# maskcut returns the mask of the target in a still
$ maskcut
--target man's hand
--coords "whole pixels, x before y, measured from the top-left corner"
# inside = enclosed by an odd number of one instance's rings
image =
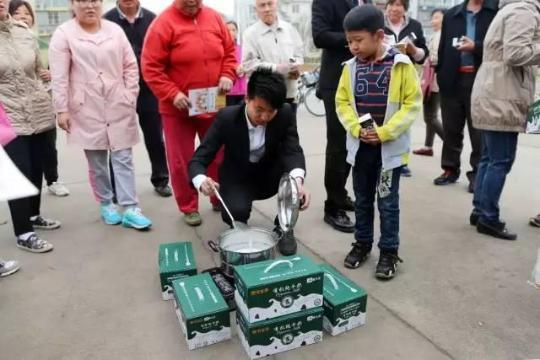
[[[302,178],[295,178],[300,198],[301,203],[300,204],[300,209],[301,211],[305,210],[309,207],[311,200],[311,195],[309,191],[304,187],[303,180]]]
[[[218,87],[220,92],[225,93],[230,91],[233,85],[233,81],[227,77],[223,76],[219,78],[219,83]]]
[[[213,180],[209,177],[207,177],[202,184],[199,190],[205,195],[210,196],[214,195],[214,189],[220,190],[219,189],[219,184]]]
[[[293,80],[297,80],[300,76],[301,74],[299,69],[298,66],[294,65],[295,66],[292,66],[288,74],[288,78]]]
[[[178,92],[173,102],[173,105],[180,110],[184,110],[189,108],[190,106],[191,108],[191,104],[188,97],[182,92]]]
[[[283,75],[287,75],[291,70],[291,64],[287,63],[281,63],[283,64],[278,64],[276,67],[276,72],[277,72]]]
[[[68,133],[70,133],[71,123],[69,113],[65,112],[61,113],[59,113],[57,117],[58,126],[62,129]]]
[[[39,71],[39,76],[43,82],[50,82],[51,80],[50,70],[43,69]]]
[[[375,129],[373,128],[371,129],[361,129],[360,140],[368,144],[372,145],[376,145],[380,143],[381,143],[380,139]]]
[[[463,52],[473,52],[475,49],[475,45],[474,41],[469,38],[465,36],[463,36],[460,40],[461,44],[458,48],[457,46],[457,50]]]

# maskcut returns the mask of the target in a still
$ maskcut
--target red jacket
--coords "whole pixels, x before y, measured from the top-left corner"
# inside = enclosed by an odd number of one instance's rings
[[[188,96],[188,89],[193,89],[218,86],[220,76],[225,76],[234,81],[236,77],[235,72],[237,64],[235,53],[235,45],[219,13],[205,6],[202,7],[194,18],[183,14],[175,5],[171,5],[153,22],[149,29],[144,42],[141,62],[142,72],[144,79],[158,99],[161,113],[170,114],[179,114],[179,110],[173,105],[173,101],[179,90]]]

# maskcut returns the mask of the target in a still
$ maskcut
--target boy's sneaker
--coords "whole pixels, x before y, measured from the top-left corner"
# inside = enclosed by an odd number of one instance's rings
[[[122,217],[118,210],[117,206],[111,203],[112,204],[105,205],[101,205],[100,209],[100,213],[101,217],[106,224],[111,225],[117,225],[121,223],[122,223]]]
[[[409,167],[407,166],[403,166],[401,169],[401,176],[404,177],[412,177],[412,173]]]
[[[23,250],[35,253],[44,253],[53,250],[53,245],[45,240],[40,238],[36,233],[32,233],[26,240],[21,238],[17,238],[17,247]]]
[[[359,267],[368,257],[371,251],[371,246],[362,244],[357,242],[352,244],[353,247],[346,257],[344,261],[344,265],[346,268],[355,269]]]
[[[34,229],[53,230],[58,228],[62,225],[60,221],[44,218],[40,215],[39,215],[33,219],[31,217],[30,221]]]
[[[54,195],[60,197],[64,197],[69,195],[70,193],[69,189],[61,182],[58,181],[53,183],[47,187],[49,192]]]
[[[398,262],[403,262],[396,253],[389,252],[385,252],[381,251],[378,263],[376,269],[375,276],[380,279],[391,279],[395,276],[397,269]]]
[[[143,215],[140,208],[133,207],[126,209],[123,216],[122,225],[125,227],[130,228],[134,228],[138,230],[142,230],[150,228],[152,224],[150,220]]]
[[[16,272],[20,269],[20,266],[18,262],[14,260],[5,261],[5,260],[0,259],[0,277],[5,277],[12,274]]]

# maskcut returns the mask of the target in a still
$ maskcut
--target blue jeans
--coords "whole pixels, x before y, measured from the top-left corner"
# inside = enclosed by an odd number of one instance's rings
[[[483,130],[481,133],[483,146],[481,159],[476,177],[475,189],[473,203],[473,212],[480,215],[481,222],[491,224],[495,224],[500,221],[499,214],[499,201],[505,182],[507,174],[510,172],[515,159],[517,147],[518,133],[514,132],[505,132],[489,131]]]
[[[401,167],[388,172],[387,186],[384,191],[380,185],[382,164],[381,157],[381,147],[361,143],[355,159],[355,164],[353,168],[353,185],[356,199],[355,206],[356,223],[355,238],[357,242],[371,247],[374,240],[374,206],[375,198],[377,194],[377,203],[380,216],[380,228],[381,236],[378,246],[381,251],[397,252],[399,245],[399,187]]]

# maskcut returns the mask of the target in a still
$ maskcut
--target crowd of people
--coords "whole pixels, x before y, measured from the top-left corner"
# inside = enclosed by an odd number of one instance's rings
[[[97,203],[96,209],[105,224],[146,231],[153,223],[142,211],[137,195],[132,149],[139,141],[140,126],[151,165],[151,182],[158,196],[173,197],[188,226],[199,226],[203,220],[199,212],[199,192],[210,197],[211,206],[232,227],[231,220],[215,194],[218,189],[236,221],[248,222],[253,201],[275,196],[282,173],[288,173],[298,184],[302,211],[310,206],[310,193],[304,185],[306,165],[296,121],[298,81],[304,62],[304,41],[294,27],[278,15],[278,0],[253,0],[258,20],[239,35],[238,25],[197,0],[176,0],[158,16],[141,6],[138,0],[118,0],[116,7],[104,14],[102,0],[70,0],[73,18],[56,28],[49,45],[48,67],[44,67],[33,27],[36,22],[31,5],[23,0],[0,0],[0,100],[18,137],[3,148],[20,171],[40,190],[44,176],[48,190],[58,196],[69,196],[69,191],[59,179],[56,145],[56,126],[67,132],[68,144],[81,147],[87,160],[90,185]],[[369,257],[374,241],[375,200],[380,214],[380,257],[374,274],[381,279],[394,278],[399,261],[400,177],[410,175],[411,124],[423,113],[426,126],[425,144],[412,154],[432,157],[435,134],[444,142],[440,163],[444,173],[433,181],[440,186],[455,183],[460,177],[465,124],[472,144],[468,189],[474,196],[470,222],[481,233],[508,240],[517,239],[499,216],[499,199],[516,155],[518,134],[525,131],[527,113],[535,94],[535,65],[540,64],[540,7],[535,0],[468,0],[450,9],[435,9],[432,14],[432,35],[427,41],[421,23],[408,15],[409,0],[387,0],[384,12],[368,0],[314,0],[312,6],[312,31],[314,44],[323,50],[318,90],[326,111],[326,137],[324,221],[339,232],[354,233],[355,243],[343,262],[346,267],[357,268]],[[39,229],[55,230],[61,222],[41,216],[41,191],[35,196],[8,201],[17,247],[38,254],[51,251],[54,246],[35,231]],[[193,99],[192,90],[217,88],[227,107],[218,112],[190,113],[202,98]],[[275,218],[281,254],[295,255],[297,247],[293,232],[282,232]],[[18,270],[18,262],[0,260],[0,277]],[[352,173],[354,198],[346,191],[346,181]],[[540,215],[531,219],[531,225],[540,226]],[[354,212],[354,220],[346,212]]]

